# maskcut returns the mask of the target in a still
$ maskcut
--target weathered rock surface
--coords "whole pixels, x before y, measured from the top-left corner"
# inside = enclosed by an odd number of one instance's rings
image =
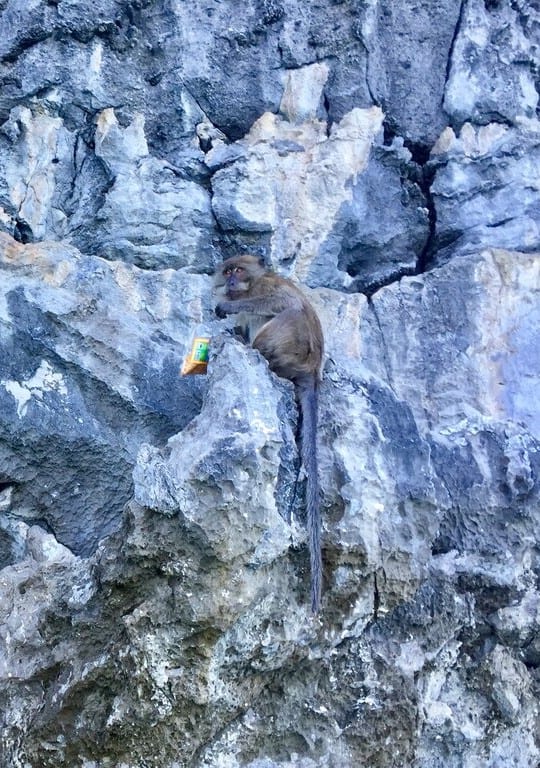
[[[527,2],[432,3],[264,0],[209,2],[0,0],[0,768],[517,768],[536,768],[540,759],[539,729],[540,347],[540,179],[538,103],[538,12]],[[326,353],[320,400],[319,454],[323,527],[324,593],[320,616],[308,612],[309,570],[296,436],[298,417],[292,385],[272,375],[259,354],[243,345],[214,316],[210,273],[221,258],[239,251],[256,252],[278,271],[304,283],[325,327]],[[194,334],[213,336],[208,376],[178,375]]]
[[[495,122],[478,128],[466,122],[457,138],[451,127],[445,130],[433,149],[431,162],[435,175],[431,190],[437,215],[435,231],[436,258],[440,260],[486,246],[537,253],[540,249],[540,123],[536,121],[524,121],[517,130]],[[523,190],[518,201],[514,194],[516,186]]]

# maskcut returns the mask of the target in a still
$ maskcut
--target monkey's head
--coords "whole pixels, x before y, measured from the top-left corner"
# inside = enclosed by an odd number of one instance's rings
[[[236,257],[232,257],[223,262],[216,272],[215,281],[216,289],[228,298],[233,299],[249,291],[254,281],[264,274],[266,270],[257,257],[250,255],[243,255]]]

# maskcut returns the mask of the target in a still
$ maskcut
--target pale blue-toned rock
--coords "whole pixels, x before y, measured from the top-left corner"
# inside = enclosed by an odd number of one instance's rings
[[[0,767],[37,768],[531,768],[539,762],[538,728],[540,475],[539,312],[538,16],[531,3],[375,0],[368,2],[265,0],[156,3],[152,0],[0,0]],[[324,589],[321,614],[311,617],[307,597],[309,577],[293,386],[269,374],[267,364],[214,317],[211,273],[222,256],[252,251],[305,287],[325,326],[326,352],[320,396],[319,454],[323,532]],[[184,356],[195,334],[212,336],[209,376],[178,376]]]

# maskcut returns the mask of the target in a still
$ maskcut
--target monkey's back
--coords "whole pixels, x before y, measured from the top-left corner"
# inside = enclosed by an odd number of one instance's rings
[[[259,288],[262,295],[270,298],[274,310],[273,317],[263,324],[253,340],[252,345],[259,350],[268,361],[270,367],[277,375],[294,380],[307,375],[313,375],[315,379],[319,378],[324,346],[322,328],[317,314],[301,290],[291,280],[273,274],[263,276],[257,282],[261,286],[253,285],[253,296],[257,295]]]

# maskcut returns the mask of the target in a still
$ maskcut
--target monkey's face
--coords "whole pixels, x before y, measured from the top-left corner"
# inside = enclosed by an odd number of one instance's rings
[[[245,255],[240,257],[228,259],[223,264],[216,278],[216,286],[225,295],[230,299],[237,298],[250,290],[252,283],[260,274],[264,273],[264,269],[254,257]]]
[[[240,265],[230,265],[225,268],[222,273],[225,280],[225,293],[231,298],[234,296],[249,290],[249,280],[245,268]]]

